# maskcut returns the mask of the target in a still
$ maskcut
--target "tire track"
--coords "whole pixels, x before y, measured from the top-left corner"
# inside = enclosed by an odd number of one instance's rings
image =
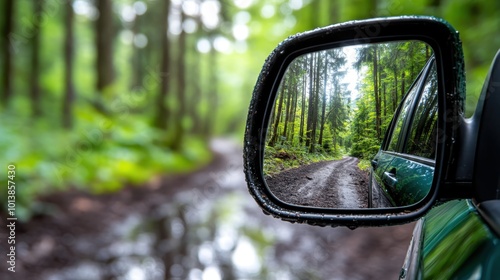
[[[366,174],[357,168],[358,159],[353,157],[346,157],[341,160],[319,162],[284,171],[276,175],[266,177],[268,185],[273,193],[280,199],[285,202],[298,205],[328,208],[363,208],[367,207],[367,199],[368,185],[366,179]]]

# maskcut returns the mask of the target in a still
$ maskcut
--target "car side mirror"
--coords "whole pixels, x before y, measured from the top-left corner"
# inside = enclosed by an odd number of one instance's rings
[[[244,167],[249,190],[264,212],[287,221],[323,225],[356,227],[410,222],[423,215],[439,197],[439,190],[444,181],[457,134],[458,115],[462,114],[464,99],[464,77],[461,44],[457,32],[445,21],[430,17],[398,17],[349,22],[314,30],[290,37],[279,45],[267,59],[254,90],[248,116],[244,146]]]

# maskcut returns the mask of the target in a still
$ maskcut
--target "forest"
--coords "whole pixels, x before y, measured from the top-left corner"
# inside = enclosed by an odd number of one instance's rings
[[[439,0],[404,1],[388,0],[328,1],[324,0],[73,0],[0,0],[0,158],[6,174],[8,165],[15,164],[17,169],[17,209],[20,219],[27,220],[35,214],[47,210],[37,203],[36,197],[49,193],[77,189],[99,194],[117,191],[127,185],[140,185],[159,175],[188,172],[209,162],[212,156],[207,143],[209,139],[223,135],[241,139],[252,89],[265,58],[281,40],[295,33],[349,20],[407,14],[432,15],[444,18],[461,32],[466,60],[468,92],[467,111],[471,116],[490,62],[500,45],[498,7],[497,1]],[[395,61],[373,71],[370,59],[386,60],[390,57],[379,48],[368,50],[357,66],[366,78],[356,94],[342,84],[348,74],[341,74],[352,61],[344,54],[333,51],[303,57],[283,82],[282,97],[270,128],[278,128],[271,137],[273,149],[278,153],[282,144],[303,150],[306,157],[326,152],[334,156],[349,152],[368,158],[379,142],[394,106],[411,83],[410,72],[418,74],[420,65],[404,69]],[[5,207],[6,195],[1,193],[0,202]],[[7,179],[2,175],[0,182],[5,185]],[[307,90],[297,90],[301,86]]]
[[[268,135],[266,159],[267,173],[277,172],[281,169],[321,160],[338,158],[347,154],[365,160],[371,159],[378,150],[387,128],[398,106],[426,63],[432,55],[432,49],[425,43],[418,41],[404,41],[344,47],[315,52],[298,57],[288,66],[277,93],[276,101],[268,130]]]

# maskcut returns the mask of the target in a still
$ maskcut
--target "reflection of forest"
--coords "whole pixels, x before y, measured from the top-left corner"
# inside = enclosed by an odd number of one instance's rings
[[[279,87],[269,127],[268,146],[287,150],[288,152],[299,151],[303,153],[337,155],[346,153],[358,157],[368,159],[376,153],[391,119],[401,100],[432,54],[432,49],[424,43],[417,41],[406,41],[345,47],[314,52],[296,58],[289,66]],[[352,85],[353,81],[345,78],[346,73],[357,72],[358,84]],[[353,88],[357,91],[355,95],[350,95]],[[351,100],[351,96],[355,96],[356,100]],[[354,58],[347,56],[353,54]]]

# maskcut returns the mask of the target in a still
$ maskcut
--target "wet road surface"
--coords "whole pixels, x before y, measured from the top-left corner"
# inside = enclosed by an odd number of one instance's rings
[[[359,160],[353,157],[346,157],[340,160],[324,161],[302,166],[284,171],[266,178],[270,190],[280,199],[285,202],[298,205],[311,206],[327,208],[366,208],[368,205],[368,175],[357,167]]]
[[[242,171],[241,147],[226,138],[212,141],[212,147],[218,158],[211,166],[194,173],[154,180],[141,188],[132,188],[116,194],[96,197],[79,193],[72,195],[58,205],[61,210],[50,216],[39,218],[27,225],[18,234],[18,251],[17,272],[13,275],[6,271],[6,266],[0,267],[0,279],[149,279],[356,279],[378,279],[397,278],[410,240],[413,225],[381,228],[361,228],[353,231],[346,228],[323,228],[284,222],[264,215],[248,193]]]

